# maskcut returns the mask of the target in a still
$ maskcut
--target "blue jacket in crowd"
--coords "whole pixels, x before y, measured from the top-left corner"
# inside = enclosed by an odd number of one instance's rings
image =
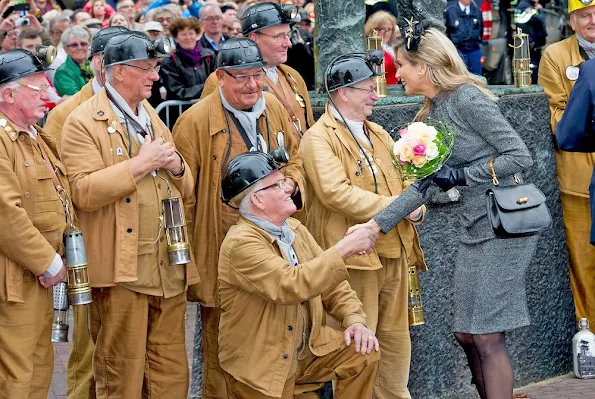
[[[570,94],[569,99],[564,111],[563,116],[556,128],[556,138],[558,146],[562,151],[579,152],[595,152],[595,58],[581,63],[579,76]],[[591,228],[590,241],[592,245],[595,245],[595,170],[589,187],[590,197],[591,219]]]
[[[477,50],[481,48],[483,31],[483,21],[481,9],[473,2],[471,2],[469,15],[462,11],[459,5],[458,1],[449,1],[444,12],[444,20],[447,35],[459,51],[466,52]]]
[[[193,0],[191,6],[186,10],[182,10],[182,17],[186,18],[191,16],[200,19],[200,13],[201,5],[195,0]],[[155,0],[150,4],[145,12],[145,16],[149,10],[159,7],[164,6],[172,2],[169,0]]]

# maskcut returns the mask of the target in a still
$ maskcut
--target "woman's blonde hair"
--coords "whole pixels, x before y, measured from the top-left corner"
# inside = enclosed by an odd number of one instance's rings
[[[392,27],[392,32],[391,37],[389,43],[393,43],[399,31],[396,18],[391,14],[385,11],[377,11],[369,17],[367,21],[364,26],[364,32],[365,36],[370,36],[374,30],[379,28],[387,22],[387,21],[391,23]]]
[[[485,81],[479,77],[470,73],[467,68],[458,51],[450,39],[438,30],[434,28],[429,28],[424,33],[417,49],[408,51],[405,45],[407,38],[403,37],[403,40],[399,41],[395,47],[395,53],[400,52],[407,60],[410,64],[417,65],[421,63],[427,65],[426,73],[431,82],[441,90],[448,91],[456,90],[460,86],[467,83],[473,84],[477,87],[489,97],[495,101],[497,97],[487,89],[487,85]],[[426,98],[424,105],[418,112],[415,118],[417,120],[421,120],[426,117],[430,109],[431,103],[430,99]]]

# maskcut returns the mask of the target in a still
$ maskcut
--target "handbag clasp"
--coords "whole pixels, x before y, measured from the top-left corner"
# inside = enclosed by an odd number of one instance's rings
[[[520,197],[522,198],[518,198],[516,202],[518,203],[516,204],[522,205],[520,204],[524,204],[528,202],[528,197]]]

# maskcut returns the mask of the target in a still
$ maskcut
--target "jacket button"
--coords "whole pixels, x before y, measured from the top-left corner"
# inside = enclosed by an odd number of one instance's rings
[[[288,354],[284,354],[283,357],[283,359],[288,359]]]
[[[127,202],[125,203],[130,203],[131,201],[132,200],[128,197],[128,199],[127,197],[125,201]]]
[[[29,198],[31,197],[31,193],[29,192],[25,192],[24,196],[26,197],[24,198]]]
[[[19,138],[20,141],[24,141],[25,139],[24,135],[20,135]]]
[[[163,266],[163,262],[161,259],[159,262],[160,267],[161,266]]]
[[[356,176],[360,176],[360,172],[358,171],[356,171],[355,174]]]
[[[132,233],[132,228],[128,228],[127,231],[127,233]]]
[[[29,161],[25,161],[24,164],[26,167],[30,166],[30,162]]]
[[[213,160],[216,160],[217,158],[217,156],[215,155],[213,155]]]
[[[161,236],[160,238],[160,242],[164,242],[165,238],[166,237]]]
[[[293,330],[293,328],[290,324],[290,326],[288,326],[288,330],[291,331]]]

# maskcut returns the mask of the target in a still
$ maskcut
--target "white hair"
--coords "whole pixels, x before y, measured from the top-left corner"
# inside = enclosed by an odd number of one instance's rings
[[[90,31],[86,28],[79,26],[75,25],[66,29],[62,34],[61,39],[60,38],[63,47],[67,47],[69,40],[73,37],[77,37],[86,38],[90,44],[91,39],[91,35]]]
[[[262,184],[262,180],[260,180],[246,190],[235,197],[235,203],[239,203],[239,213],[242,215],[248,214],[251,215],[252,213],[252,194],[256,191],[261,188]]]
[[[0,86],[0,104],[2,104],[5,102],[1,94],[4,89],[4,88],[8,88],[14,91],[22,86],[15,81],[11,81],[13,82],[10,82]],[[27,77],[26,75],[23,79],[22,77],[21,80],[25,80]]]
[[[217,14],[222,15],[222,13],[220,7],[216,5],[212,4],[204,4],[200,9],[199,14],[199,18],[202,18],[204,12],[211,10],[211,9],[219,11],[217,13]]]

